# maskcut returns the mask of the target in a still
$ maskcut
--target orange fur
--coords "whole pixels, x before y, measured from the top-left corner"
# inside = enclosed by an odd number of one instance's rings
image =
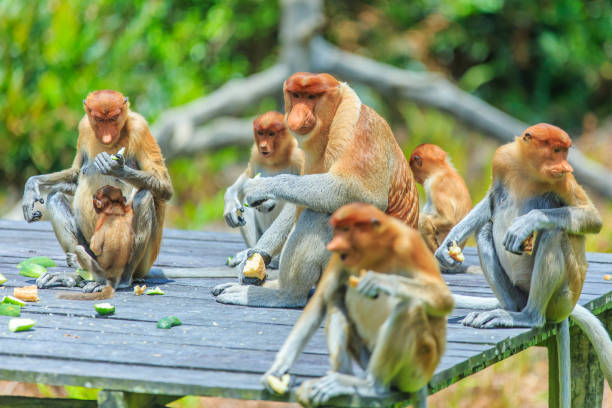
[[[415,149],[410,157],[410,166],[417,182],[427,186],[426,190],[428,206],[421,212],[419,222],[419,230],[429,249],[434,253],[452,228],[469,213],[472,207],[472,203],[470,195],[464,180],[447,160],[447,154],[438,146],[431,144],[422,144]]]

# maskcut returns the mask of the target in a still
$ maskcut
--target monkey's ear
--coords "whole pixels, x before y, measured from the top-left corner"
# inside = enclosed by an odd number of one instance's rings
[[[373,217],[370,221],[373,226],[378,227],[381,225],[380,221],[378,219],[374,218]]]
[[[422,167],[422,158],[419,158],[421,157],[417,155],[413,157],[415,162],[418,166],[418,167]]]
[[[129,101],[129,98],[128,97],[124,97],[124,102],[126,105]]]
[[[523,136],[523,141],[527,142],[532,139],[532,137],[531,133],[527,132],[525,132]]]

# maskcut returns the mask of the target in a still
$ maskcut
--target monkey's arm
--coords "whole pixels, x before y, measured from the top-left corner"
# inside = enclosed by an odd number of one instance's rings
[[[241,174],[238,178],[226,191],[224,198],[224,219],[228,226],[235,228],[246,224],[243,217],[238,214],[243,207],[240,201],[239,196],[242,191],[243,186],[248,178],[247,170]]]
[[[486,222],[490,220],[492,215],[491,210],[491,191],[489,190],[484,198],[454,227],[451,230],[435,253],[435,256],[442,266],[451,267],[458,265],[460,263],[449,256],[448,251],[448,247],[451,242],[455,241],[459,244],[463,243],[469,236],[483,226]]]
[[[339,280],[341,273],[339,260],[335,254],[330,261],[317,287],[313,296],[309,301],[290,333],[283,345],[277,354],[274,362],[271,367],[261,378],[262,383],[270,392],[274,392],[270,387],[267,378],[271,375],[280,378],[286,374],[312,336],[319,327],[327,311],[327,304],[330,298],[336,293],[339,286]]]
[[[257,207],[261,205],[267,200],[278,198],[322,213],[332,213],[343,205],[353,202],[363,202],[372,204],[384,210],[388,203],[388,196],[384,194],[374,194],[366,189],[358,180],[339,176],[332,173],[323,173],[300,176],[283,174],[272,177],[248,180],[244,186],[245,200],[249,206]]]
[[[263,250],[272,258],[273,258],[280,253],[285,242],[295,223],[296,218],[297,208],[294,204],[286,203],[282,210],[272,224],[258,240],[255,248]]]
[[[549,209],[534,209],[523,215],[515,218],[511,226],[509,227],[504,240],[504,247],[509,251],[515,253],[523,253],[521,248],[523,241],[529,237],[533,231],[540,230],[545,230],[560,229],[572,234],[577,234],[598,233],[602,227],[602,220],[596,208],[589,202],[585,205],[564,207]]]
[[[380,292],[384,292],[391,296],[397,297],[404,300],[420,300],[423,304],[427,313],[433,316],[445,316],[454,310],[454,301],[450,291],[442,282],[431,278],[421,277],[417,278],[373,272],[368,272],[360,281],[357,287],[358,291],[365,296],[372,297],[376,297]],[[423,272],[415,272],[419,275]]]

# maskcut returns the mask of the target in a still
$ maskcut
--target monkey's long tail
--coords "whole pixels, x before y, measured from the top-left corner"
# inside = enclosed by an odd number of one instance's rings
[[[577,304],[570,315],[587,336],[592,344],[600,361],[600,367],[609,385],[612,384],[612,342],[607,331],[599,319],[587,309]]]
[[[58,295],[58,298],[68,300],[102,300],[112,298],[114,295],[114,291],[113,287],[109,286],[105,286],[100,292],[88,293],[63,293]]]
[[[478,297],[461,295],[457,294],[453,294],[453,298],[455,302],[455,308],[462,308],[480,310],[492,310],[501,307],[499,302],[496,298],[488,297]]]

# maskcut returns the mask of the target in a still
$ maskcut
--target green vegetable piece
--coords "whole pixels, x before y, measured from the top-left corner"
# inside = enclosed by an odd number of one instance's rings
[[[0,302],[0,304],[9,304],[16,305],[20,307],[22,307],[26,305],[26,302],[12,296],[4,296]]]
[[[98,303],[100,304],[95,304],[94,307],[97,312],[102,315],[109,315],[114,314],[115,310],[115,306],[109,303]]]
[[[178,326],[182,325],[182,323],[177,317],[173,316],[168,316],[159,320],[157,324],[157,328],[164,329],[170,329],[171,327]]]
[[[29,330],[30,329],[34,326],[35,322],[34,320],[25,318],[14,318],[9,320],[8,327],[11,332],[16,332]]]
[[[233,258],[232,257],[228,257],[226,261],[226,265],[230,265],[229,264],[232,260]]]
[[[144,293],[147,295],[164,295],[165,293],[158,287],[156,287],[156,288],[148,290]]]
[[[84,270],[79,268],[78,270],[77,268],[77,272],[80,277],[87,281],[92,281],[94,280],[93,276],[90,271]]]
[[[26,264],[36,264],[45,267],[45,268],[57,266],[55,261],[48,257],[44,256],[39,256],[35,257],[32,257],[25,260],[17,264],[17,268],[21,268]]]
[[[255,179],[260,178],[261,176],[261,172],[259,172],[252,178]]]
[[[43,274],[47,272],[47,270],[45,267],[35,263],[27,263],[22,266],[20,271],[20,275],[27,277],[34,278],[38,278]]]
[[[245,207],[249,207],[248,203],[245,202],[243,205]]]
[[[8,304],[0,304],[0,315],[7,316],[15,317],[19,317],[20,315],[20,311],[21,307],[16,305]]]
[[[0,274],[0,285],[4,284],[7,280],[7,279],[4,275]]]

